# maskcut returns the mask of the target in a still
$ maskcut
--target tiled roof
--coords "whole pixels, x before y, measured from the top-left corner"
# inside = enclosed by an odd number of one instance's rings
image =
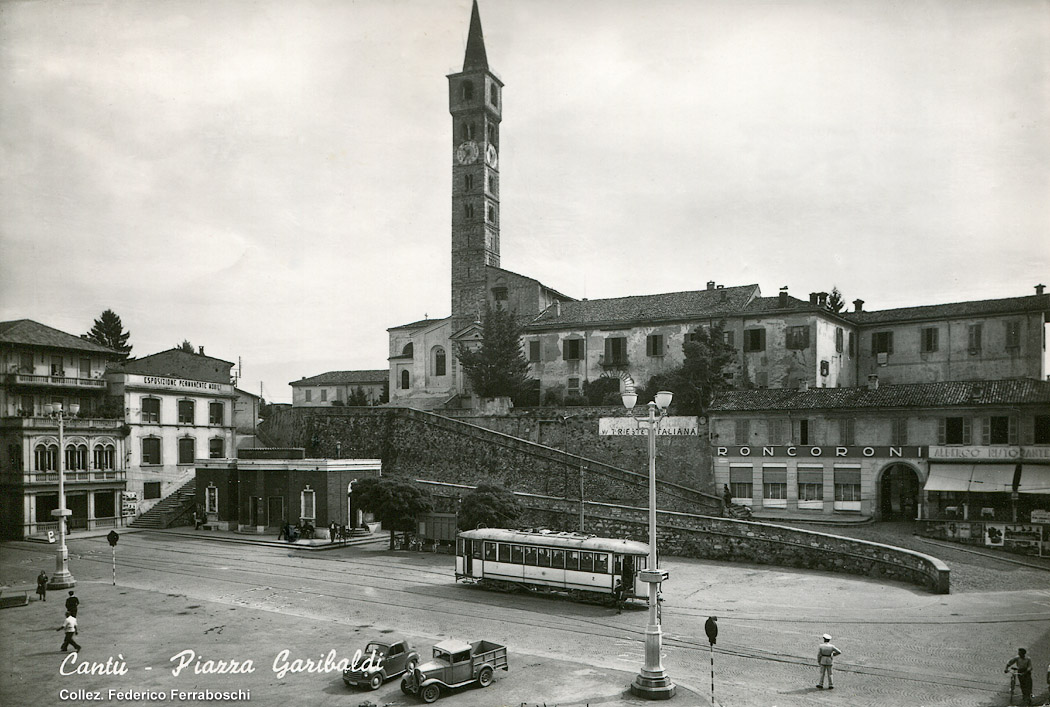
[[[107,354],[115,358],[123,356],[122,354],[88,340],[53,328],[28,319],[0,322],[0,344],[6,344],[47,347]]]
[[[389,369],[377,369],[373,370],[331,371],[288,383],[292,386],[318,385],[367,384],[384,383],[388,381],[389,375]]]
[[[436,324],[445,321],[450,318],[446,317],[445,318],[431,319],[428,318],[409,323],[388,328],[388,332],[397,329],[417,329]]]
[[[544,284],[534,278],[517,273],[500,267],[492,266],[488,266],[488,271],[494,271],[532,282],[551,293],[562,301],[575,301],[575,298],[570,297]]]
[[[781,306],[779,295],[772,297],[756,297],[748,304],[742,313],[746,315],[767,312],[791,310],[807,310],[834,314],[820,306],[791,296],[787,297],[786,306]]]
[[[861,325],[866,325],[928,319],[943,319],[1004,314],[1033,311],[1050,311],[1050,294],[1018,297],[900,308],[877,311],[843,312],[842,316],[848,320]]]
[[[768,389],[725,391],[716,395],[709,409],[712,413],[723,412],[874,408],[913,408],[985,405],[1050,404],[1050,382],[1031,379],[882,385],[872,390],[867,387],[795,389]]]
[[[741,286],[671,293],[563,302],[558,306],[549,307],[534,319],[528,328],[533,329],[579,325],[628,324],[635,321],[672,321],[726,316],[740,312],[760,294],[758,285]]]
[[[127,361],[117,365],[112,369],[129,374],[162,376],[180,378],[191,380],[227,384],[231,383],[230,370],[234,363],[201,354],[187,352],[177,348],[168,350],[141,358]]]

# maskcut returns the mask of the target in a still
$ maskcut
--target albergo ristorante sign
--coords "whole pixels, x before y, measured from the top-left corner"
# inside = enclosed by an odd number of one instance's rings
[[[922,446],[820,446],[798,445],[764,445],[760,446],[717,446],[715,457],[752,457],[847,458],[922,458],[926,456],[926,447]]]

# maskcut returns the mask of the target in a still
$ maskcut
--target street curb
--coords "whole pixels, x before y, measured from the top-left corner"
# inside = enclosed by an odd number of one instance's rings
[[[149,533],[175,537],[216,542],[243,544],[319,552],[351,547],[366,546],[381,543],[385,545],[389,543],[389,538],[364,538],[348,541],[344,543],[328,543],[313,545],[307,545],[284,541],[233,537],[214,535],[211,531],[191,532],[172,531],[167,529],[142,529],[138,532]]]
[[[1050,572],[1050,568],[1040,565],[1030,563],[1008,557],[1004,557],[957,544],[948,542],[941,542],[915,535],[915,538],[921,542],[948,549],[958,550],[983,557],[1034,569]]]

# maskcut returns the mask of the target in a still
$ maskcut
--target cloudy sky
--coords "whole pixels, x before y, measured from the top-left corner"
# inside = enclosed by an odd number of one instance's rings
[[[480,0],[489,64],[505,83],[501,145],[502,265],[575,297],[597,298],[758,283],[767,296],[786,286],[798,297],[836,286],[869,309],[1025,295],[1050,275],[1050,2],[1045,0]],[[387,327],[449,315],[451,132],[445,76],[461,68],[470,12],[469,0],[97,0],[0,2],[0,320],[29,318],[78,335],[107,307],[121,315],[138,357],[190,341],[212,355],[243,364],[242,388],[290,402],[289,381],[330,370],[387,367]]]

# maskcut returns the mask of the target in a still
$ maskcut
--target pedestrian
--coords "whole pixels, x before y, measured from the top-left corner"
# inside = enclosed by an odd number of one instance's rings
[[[834,689],[832,675],[832,670],[833,658],[841,653],[835,646],[830,643],[832,637],[828,634],[822,635],[823,643],[818,647],[817,660],[820,670],[820,677],[817,689],[824,689],[824,677],[827,676],[828,690]]]
[[[40,601],[46,601],[47,584],[49,579],[45,571],[41,570],[41,571],[37,578],[37,589],[36,591],[39,597]]]
[[[78,597],[76,597],[73,590],[69,590],[69,595],[65,601],[65,607],[72,617],[76,618],[78,613],[78,609],[80,601]]]
[[[276,540],[280,540],[286,537],[287,531],[288,526],[287,521],[283,521],[280,527],[279,534]]]
[[[614,599],[616,604],[617,614],[622,614],[622,610],[626,599],[626,589],[621,580],[618,579],[614,590]]]
[[[64,624],[55,630],[61,631],[65,630],[65,639],[60,648],[61,652],[66,652],[69,645],[72,645],[76,651],[81,651],[81,646],[75,641],[74,636],[78,634],[77,618],[66,610]]]
[[[334,520],[330,524],[329,528],[330,538],[330,543],[334,543],[336,539],[337,531],[337,526]]]
[[[724,503],[727,508],[732,506],[732,493],[727,484],[723,484],[723,497]]]
[[[1018,655],[1008,661],[1007,665],[1004,669],[1004,673],[1008,672],[1012,665],[1016,670],[1018,680],[1025,706],[1031,706],[1032,690],[1032,660],[1026,657],[1026,648],[1018,648]],[[1048,680],[1050,680],[1050,669],[1048,669]]]

